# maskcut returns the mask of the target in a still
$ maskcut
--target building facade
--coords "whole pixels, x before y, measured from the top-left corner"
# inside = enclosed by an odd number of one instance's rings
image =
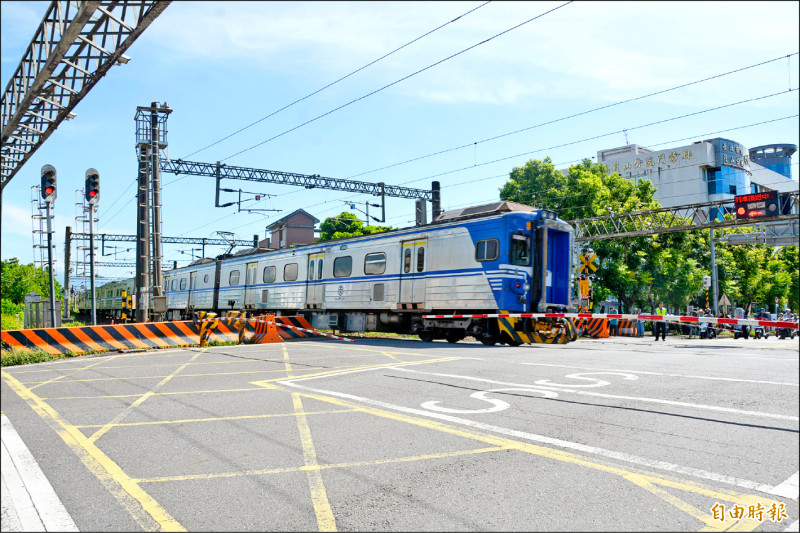
[[[715,138],[667,149],[656,151],[637,145],[630,145],[598,151],[596,160],[607,165],[609,173],[617,172],[623,177],[637,182],[641,179],[648,179],[656,188],[655,198],[665,207],[671,207],[720,200],[732,199],[737,195],[775,190],[781,193],[798,191],[798,182],[792,178],[791,158],[798,148],[794,145],[782,144],[760,146],[751,150],[731,139]]]

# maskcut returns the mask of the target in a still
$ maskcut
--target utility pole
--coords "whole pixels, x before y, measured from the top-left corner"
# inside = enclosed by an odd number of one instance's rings
[[[713,300],[713,312],[714,316],[718,316],[718,274],[715,253],[715,243],[714,228],[709,228],[710,236],[710,252],[711,268],[712,286],[713,290],[712,294]]]
[[[70,226],[65,227],[65,259],[64,266],[65,270],[64,275],[64,303],[63,318],[67,319],[70,318],[71,306],[70,298],[71,294],[70,283],[71,245],[72,230]]]
[[[48,265],[50,289],[49,301],[50,305],[50,327],[56,327],[55,292],[52,250],[52,205],[57,197],[56,180],[56,170],[53,166],[48,164],[41,167],[41,188],[40,193],[46,204],[47,234],[48,256]]]
[[[134,285],[136,307],[135,318],[137,322],[146,322],[149,306],[150,284],[150,245],[149,176],[149,144],[139,144],[139,161],[137,207],[136,263],[136,269]]]
[[[150,302],[152,297],[156,308],[163,300],[162,273],[162,260],[160,158],[160,151],[167,148],[167,117],[172,111],[165,101],[160,107],[158,102],[152,102],[150,107],[139,106],[135,117],[136,127],[136,140],[139,164],[137,227],[137,262],[135,282],[136,298],[136,321],[145,322],[150,318]]]
[[[93,168],[89,168],[85,174],[85,184],[84,193],[86,201],[88,205],[90,236],[90,283],[91,297],[92,325],[97,325],[96,312],[95,266],[94,247],[94,206],[99,200],[99,172]]]

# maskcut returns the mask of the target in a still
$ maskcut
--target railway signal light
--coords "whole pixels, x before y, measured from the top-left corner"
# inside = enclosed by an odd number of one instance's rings
[[[89,205],[93,205],[97,203],[99,199],[99,172],[93,168],[91,168],[86,171],[85,178],[85,199]]]
[[[42,198],[48,203],[53,202],[56,198],[57,194],[56,187],[56,169],[51,165],[44,165],[41,170],[41,186],[40,193]]]
[[[768,191],[766,192],[735,196],[734,200],[735,212],[737,219],[749,219],[781,215],[779,208],[779,200],[777,191]]]

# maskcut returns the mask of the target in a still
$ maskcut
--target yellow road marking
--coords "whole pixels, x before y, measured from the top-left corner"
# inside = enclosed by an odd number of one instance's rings
[[[487,443],[493,445],[594,469],[618,476],[630,482],[647,483],[671,488],[708,497],[718,501],[727,501],[746,507],[755,501],[756,496],[729,491],[707,489],[689,481],[675,480],[651,474],[646,474],[596,462],[585,457],[573,453],[510,439],[490,434],[475,432],[452,426],[436,421],[362,405],[338,398],[314,393],[292,393],[320,401],[354,409],[369,414],[403,422]],[[731,523],[712,519],[712,515],[692,509],[691,515],[714,529],[731,527]],[[650,491],[684,512],[689,512],[687,504],[674,497],[667,498],[664,491]],[[761,524],[757,520],[743,520],[733,526],[739,531],[751,531]],[[759,498],[768,509],[774,501],[765,498]]]
[[[110,422],[106,424],[88,438],[89,443],[94,443],[102,436],[129,415],[131,411],[154,395],[155,391],[162,387],[180,373],[184,369],[188,366],[189,363],[206,351],[204,350],[194,355],[190,360],[179,367],[172,373],[154,386],[152,390],[142,395],[125,409],[115,416]]]
[[[307,471],[307,476],[310,488],[312,501],[319,531],[336,531],[335,519],[326,492],[317,460],[315,449],[306,417],[303,411],[302,401],[299,394],[292,392],[292,399],[297,415],[297,423],[303,450],[305,465],[313,469]]]
[[[15,378],[3,370],[2,375],[8,384],[59,436],[80,459],[87,468],[117,500],[140,526],[147,531],[159,529],[163,531],[186,531],[181,525],[114,462],[92,443],[88,442],[84,435],[75,427],[65,422],[56,411],[34,393],[25,387]]]
[[[156,392],[153,396],[187,395],[194,394],[236,392],[244,392],[248,391],[253,392],[258,391],[263,392],[264,388],[269,388],[260,385],[256,387],[231,389],[213,389],[193,391]],[[57,400],[69,400],[92,399],[107,399],[130,398],[137,398],[141,396],[141,393],[137,394],[115,395],[81,396],[46,397],[41,398],[50,401]]]
[[[169,424],[180,424],[239,420],[268,418],[281,417],[295,417],[298,413],[280,413],[276,414],[247,415],[224,417],[216,417],[158,421],[153,421],[115,424],[114,427],[122,427]],[[305,411],[303,415],[334,414],[353,412],[353,409],[333,409],[324,411]],[[103,427],[104,425],[99,424],[95,425],[77,425],[73,427],[82,429]]]
[[[304,472],[315,470],[326,470],[346,468],[365,467],[399,463],[414,462],[424,460],[431,460],[509,450],[510,448],[503,446],[493,446],[489,447],[448,452],[363,461],[329,464],[306,465],[297,467],[287,467],[271,469],[250,470],[207,474],[198,474],[180,475],[149,478],[139,478],[133,480],[138,483],[152,483],[226,478]]]
[[[317,521],[319,531],[336,531],[335,519],[329,502],[320,471],[317,467],[306,472],[309,484],[312,502]],[[300,395],[292,392],[292,400],[302,447],[305,466],[314,468],[318,466],[316,453],[307,419]],[[285,363],[286,374],[292,375],[292,369],[287,346],[281,345]]]
[[[97,378],[85,379],[76,379],[59,381],[62,383],[76,383],[102,381],[109,381],[120,380],[127,381],[143,379],[163,379],[171,375],[160,375],[158,376],[144,376],[122,377]],[[228,372],[201,373],[195,374],[183,374],[174,377],[198,377],[217,376],[232,375],[255,374],[285,372],[285,370],[258,370],[254,371]],[[24,382],[24,384],[29,385],[39,386],[50,383],[65,376],[61,376],[58,378],[43,382]],[[314,367],[307,370],[314,370],[323,368],[325,367]]]
[[[252,385],[263,386],[270,383],[311,377],[330,376],[343,373],[356,371],[390,367],[398,365],[394,362],[392,363],[384,363],[352,367],[345,367],[341,369],[336,369],[315,373],[311,373],[303,375],[290,375],[286,377],[260,381],[250,382]],[[421,361],[421,363],[431,363],[447,361],[461,358],[455,357],[445,357]],[[419,361],[413,364],[420,363]]]
[[[236,360],[214,361],[192,362],[190,366],[213,365],[243,364],[254,363],[262,363],[266,361],[275,361],[272,359],[250,359],[246,360]],[[117,369],[140,368],[145,365],[149,368],[164,366],[174,367],[175,362],[152,362],[148,361],[138,365],[119,365],[105,366],[99,367],[105,370]],[[123,355],[107,356],[107,360],[84,367],[75,367],[64,369],[69,371],[68,373],[84,371],[92,368],[109,360],[124,357],[130,357],[146,355],[138,353]],[[57,371],[57,369],[39,369],[35,370],[14,370],[13,375],[44,373]],[[180,355],[186,355],[176,353],[175,356]],[[261,346],[270,346],[268,345],[258,345]]]

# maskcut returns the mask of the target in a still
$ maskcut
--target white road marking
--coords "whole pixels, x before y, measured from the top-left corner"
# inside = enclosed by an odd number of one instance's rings
[[[798,383],[780,382],[765,381],[731,378],[704,376],[673,374],[636,370],[600,369],[596,369],[585,367],[537,363],[518,363],[524,365],[574,369],[598,371],[621,372],[640,374],[697,379],[725,381],[749,383],[765,384],[796,387],[800,386]]]
[[[440,412],[468,414],[487,413],[502,411],[509,408],[510,404],[502,400],[487,398],[485,394],[503,391],[524,391],[528,392],[539,393],[546,397],[553,398],[559,395],[552,391],[539,389],[505,388],[474,392],[470,397],[492,403],[493,407],[482,409],[474,409],[476,410],[450,408],[439,406],[440,401],[430,401],[422,403],[421,407],[431,410]]]
[[[13,504],[23,531],[79,531],[36,461],[6,416],[2,414],[2,456],[1,460],[2,476],[8,490],[8,494]]]
[[[638,376],[632,374],[615,372],[586,372],[570,374],[564,377],[577,380],[584,380],[592,382],[588,384],[564,384],[554,383],[546,379],[540,380],[533,382],[537,385],[542,385],[552,387],[584,387],[588,388],[593,387],[598,387],[610,385],[609,381],[602,380],[583,376],[588,375],[597,375],[601,374],[620,375],[626,380],[637,380]]]
[[[794,421],[800,421],[800,418],[795,416],[743,410],[732,408],[653,398],[616,395],[557,387],[550,386],[546,388],[559,392],[611,399],[628,400],[696,409],[721,412],[765,418]],[[405,372],[410,372],[442,377],[446,377],[514,387],[531,388],[547,387],[541,384],[537,385],[513,383],[461,375],[457,375],[419,371],[394,366],[386,367]]]
[[[703,470],[650,459],[615,451],[511,429],[420,409],[411,408],[339,392],[319,389],[293,383],[300,380],[287,380],[277,382],[284,385],[317,393],[343,398],[386,409],[424,417],[437,419],[490,432],[498,433],[531,441],[594,455],[606,457],[615,460],[633,464],[642,467],[652,468],[699,478],[765,493],[771,493],[773,486],[735,477]]]
[[[800,472],[796,472],[782,483],[774,487],[773,491],[770,493],[794,500],[798,500],[799,487],[798,486],[798,480]]]

